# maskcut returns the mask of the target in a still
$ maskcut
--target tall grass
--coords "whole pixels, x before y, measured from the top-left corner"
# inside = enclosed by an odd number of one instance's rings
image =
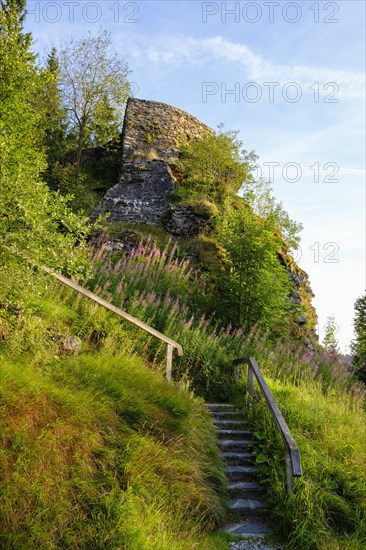
[[[139,360],[120,355],[116,358],[102,352],[97,358],[89,355],[51,359],[43,366],[32,364],[30,356],[12,361],[0,357],[2,414],[1,419],[1,453],[2,503],[0,515],[0,547],[17,549],[70,548],[189,549],[225,547],[223,538],[211,543],[208,535],[223,519],[224,478],[215,442],[214,431],[203,404],[164,382],[160,377],[144,368]]]
[[[230,326],[222,326],[212,310],[211,289],[206,280],[205,274],[191,268],[188,259],[179,259],[176,246],[169,241],[164,249],[160,250],[154,241],[148,239],[118,258],[108,250],[108,243],[103,243],[94,249],[91,258],[95,274],[89,283],[92,289],[98,294],[181,343],[185,351],[183,358],[176,360],[173,374],[176,379],[184,379],[192,385],[197,393],[228,399],[234,390],[232,359],[243,353],[244,345],[241,329],[234,329]],[[141,335],[136,344],[138,351],[148,352],[149,359],[162,367],[165,353],[165,345],[161,345],[155,340]]]
[[[366,480],[365,469],[366,457],[364,448],[366,419],[363,407],[366,395],[365,387],[355,381],[350,365],[343,356],[319,348],[311,351],[299,342],[278,342],[274,345],[267,336],[255,328],[248,334],[220,325],[206,296],[211,290],[200,272],[190,270],[189,263],[175,259],[176,250],[169,242],[164,251],[158,250],[154,242],[148,242],[131,251],[116,262],[103,247],[96,256],[96,271],[99,277],[98,291],[180,342],[187,353],[176,369],[176,378],[187,378],[198,393],[210,395],[207,389],[211,386],[212,394],[222,399],[235,399],[240,403],[243,399],[233,381],[232,359],[242,356],[255,356],[263,370],[302,451],[304,475],[297,483],[296,493],[289,498],[284,491],[286,486],[282,444],[267,410],[262,403],[254,405],[250,415],[258,437],[258,449],[261,454],[259,467],[270,488],[269,504],[275,519],[274,524],[277,534],[288,540],[288,548],[309,550],[360,549],[365,546]]]
[[[300,449],[304,475],[295,482],[295,493],[288,497],[285,492],[285,474],[282,443],[268,411],[262,402],[251,405],[250,416],[259,438],[258,449],[261,453],[260,463],[261,475],[269,487],[269,505],[273,512],[273,525],[278,535],[288,538],[287,548],[307,550],[361,550],[366,547],[366,419],[363,396],[335,387],[325,392],[321,380],[304,380],[295,384],[274,379],[267,374],[267,381]]]
[[[0,319],[7,330],[0,339],[0,401],[1,405],[0,474],[1,478],[0,547],[12,549],[75,548],[181,549],[202,548],[209,550],[227,549],[226,538],[213,532],[224,518],[225,482],[212,424],[204,405],[182,386],[168,385],[150,366],[146,352],[138,359],[136,342],[143,334],[139,329],[120,322],[119,318],[68,289],[38,274],[40,291],[25,297],[17,308],[0,308]],[[64,338],[71,334],[82,339],[81,355],[70,356],[63,346]],[[141,342],[141,350],[147,342]]]
[[[295,342],[274,342],[255,328],[248,334],[221,324],[213,310],[211,291],[204,274],[192,268],[170,241],[162,251],[151,239],[116,256],[103,243],[92,251],[91,259],[94,271],[90,286],[94,291],[180,342],[185,352],[183,358],[174,358],[173,371],[177,385],[169,386],[162,381],[166,349],[157,340],[69,290],[43,280],[46,290],[26,299],[21,309],[0,306],[1,393],[4,429],[0,456],[5,498],[1,516],[4,548],[106,548],[157,549],[226,548],[224,538],[207,534],[222,520],[224,487],[222,468],[208,416],[201,402],[185,390],[190,389],[207,398],[245,403],[244,382],[235,383],[231,359],[251,355],[257,359],[301,450],[305,476],[297,481],[295,495],[286,496],[282,444],[262,401],[251,406],[250,417],[258,437],[261,476],[269,485],[269,504],[275,519],[274,528],[292,550],[362,550],[366,546],[365,533],[365,387],[355,382],[349,364],[341,356],[318,349],[312,351]],[[82,353],[78,358],[65,356],[61,340],[70,333],[82,338]]]
[[[188,260],[179,258],[177,246],[170,241],[161,251],[154,240],[148,239],[118,256],[111,252],[107,241],[102,239],[91,252],[91,260],[94,267],[94,274],[90,284],[94,291],[110,301],[180,342],[185,350],[185,357],[175,361],[175,375],[177,379],[187,378],[200,395],[230,399],[235,391],[232,360],[239,357],[254,355],[275,378],[297,384],[305,380],[321,380],[324,391],[332,387],[341,387],[348,391],[364,394],[362,386],[356,384],[348,363],[342,356],[322,350],[310,351],[301,343],[272,342],[266,334],[254,327],[248,334],[244,334],[242,329],[234,329],[221,323],[213,308],[212,290],[204,273],[192,269]],[[165,348],[152,339],[142,337],[138,339],[139,351],[149,352],[149,358],[162,365]]]

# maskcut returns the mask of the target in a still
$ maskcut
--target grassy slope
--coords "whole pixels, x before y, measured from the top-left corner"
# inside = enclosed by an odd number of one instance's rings
[[[299,384],[273,379],[267,370],[267,380],[300,449],[304,475],[296,481],[294,494],[287,498],[285,492],[285,478],[282,463],[282,444],[264,403],[254,404],[251,416],[259,438],[264,437],[263,441],[258,441],[258,450],[262,455],[261,473],[270,485],[269,499],[274,515],[274,528],[279,535],[289,535],[288,548],[306,550],[361,550],[366,547],[366,418],[362,400],[336,388],[326,391],[318,381],[306,381]]]
[[[50,290],[25,303],[23,318],[16,320],[16,311],[0,309],[0,333],[6,341],[0,342],[2,398],[4,433],[1,450],[5,497],[2,512],[3,547],[8,548],[117,548],[145,549],[183,548],[225,549],[225,541],[207,534],[222,516],[222,475],[207,415],[201,403],[177,388],[167,386],[158,375],[143,368],[142,360],[130,355],[134,349],[150,368],[161,372],[161,349],[155,357],[149,340],[100,308],[70,293]],[[282,343],[272,352],[267,349],[265,340],[254,333],[246,338],[228,330],[217,335],[208,320],[191,325],[183,316],[191,313],[175,301],[164,317],[163,299],[156,296],[166,282],[180,294],[185,294],[189,280],[181,269],[156,255],[156,261],[160,265],[159,278],[154,261],[142,278],[132,277],[140,264],[146,267],[146,255],[141,254],[122,267],[125,279],[136,293],[130,304],[140,304],[133,312],[146,321],[165,327],[185,345],[183,372],[188,375],[205,369],[212,378],[223,363],[224,356],[254,355],[263,369],[302,453],[305,476],[297,482],[297,494],[286,498],[279,438],[262,403],[253,407],[253,421],[262,439],[263,475],[270,483],[270,501],[278,533],[288,539],[288,548],[306,550],[362,550],[366,545],[366,496],[365,451],[366,421],[362,395],[347,378],[347,366],[326,356],[309,356]],[[83,338],[83,354],[77,358],[65,356],[60,348],[60,336],[72,333]],[[119,305],[123,296],[115,292],[112,285],[109,289],[113,300]]]
[[[0,348],[1,443],[0,452],[2,499],[0,518],[0,547],[13,549],[75,548],[182,549],[203,548],[212,549],[226,548],[227,544],[221,536],[209,534],[223,517],[223,477],[211,423],[202,402],[174,386],[170,386],[157,374],[145,368],[141,360],[127,354],[128,340],[109,314],[82,302],[83,318],[78,315],[81,301],[70,308],[58,293],[52,292],[34,299],[16,330],[12,331]],[[60,334],[75,333],[83,334],[83,353],[76,357],[64,355],[59,347]],[[96,343],[97,337],[108,326],[110,333],[102,343]],[[118,335],[122,342],[115,346]],[[114,353],[107,351],[113,345]]]

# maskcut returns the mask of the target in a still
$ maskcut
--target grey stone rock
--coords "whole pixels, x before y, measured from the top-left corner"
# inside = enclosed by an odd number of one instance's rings
[[[282,550],[283,546],[276,545],[274,546],[268,543],[264,542],[263,537],[259,536],[255,536],[249,538],[245,540],[241,540],[236,542],[229,542],[229,546],[231,550]]]
[[[69,355],[78,355],[81,351],[82,341],[79,337],[71,335],[65,337],[62,342],[62,346],[64,353],[68,354]]]
[[[295,304],[300,304],[302,301],[301,297],[299,293],[300,292],[294,292],[291,297],[291,301]]]
[[[142,100],[130,98],[127,103],[122,136],[122,173],[120,181],[110,189],[90,217],[95,220],[99,215],[109,214],[109,222],[128,222],[150,224],[159,224],[167,212],[170,198],[176,182],[176,163],[184,146],[194,140],[200,139],[215,132],[194,117],[174,107],[159,102]],[[176,234],[187,234],[189,219],[182,227],[178,224]]]
[[[196,214],[189,208],[179,207],[171,205],[162,220],[164,228],[173,235],[182,236],[197,236],[207,223],[206,219]]]

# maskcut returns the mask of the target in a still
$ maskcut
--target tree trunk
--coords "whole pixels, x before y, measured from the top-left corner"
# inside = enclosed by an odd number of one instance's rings
[[[84,146],[85,132],[85,122],[86,121],[82,120],[79,127],[79,132],[77,148],[76,155],[76,174],[79,174],[81,170],[82,162],[82,155]]]

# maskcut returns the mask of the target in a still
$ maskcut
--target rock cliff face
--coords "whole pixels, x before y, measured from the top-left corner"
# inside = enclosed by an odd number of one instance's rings
[[[95,219],[98,215],[108,213],[110,222],[128,222],[144,224],[161,224],[169,232],[177,237],[198,236],[203,228],[208,228],[210,216],[202,212],[198,212],[191,208],[172,204],[170,198],[175,186],[177,173],[176,166],[182,148],[192,141],[201,139],[210,134],[215,134],[213,130],[194,117],[174,107],[158,102],[130,98],[127,103],[122,138],[122,161],[120,181],[108,191],[91,217]],[[297,266],[292,257],[282,251],[279,255],[279,260],[286,267],[293,284],[293,293],[291,297],[293,303],[304,306],[304,315],[299,316],[297,323],[299,334],[307,334],[309,346],[316,337],[314,329],[317,320],[315,310],[311,303],[313,295],[307,274]],[[121,245],[117,240],[111,242],[111,248],[116,249]],[[129,239],[132,231],[127,231]]]
[[[299,267],[294,260],[291,255],[282,251],[278,254],[280,262],[284,265],[288,273],[293,286],[293,291],[291,297],[292,304],[302,305],[304,309],[304,313],[300,315],[297,321],[298,329],[296,336],[305,335],[305,340],[310,349],[314,349],[313,342],[318,340],[318,336],[316,332],[317,319],[317,314],[315,309],[311,302],[313,297],[315,296],[312,290],[308,274]]]
[[[194,140],[201,139],[208,134],[215,132],[194,117],[174,107],[159,102],[142,100],[130,98],[127,104],[122,137],[122,173],[120,181],[109,190],[91,217],[95,218],[101,214],[110,213],[109,221],[116,222],[120,221],[153,224],[158,224],[167,213],[169,204],[169,198],[173,190],[176,179],[174,174],[177,160],[183,146]]]

